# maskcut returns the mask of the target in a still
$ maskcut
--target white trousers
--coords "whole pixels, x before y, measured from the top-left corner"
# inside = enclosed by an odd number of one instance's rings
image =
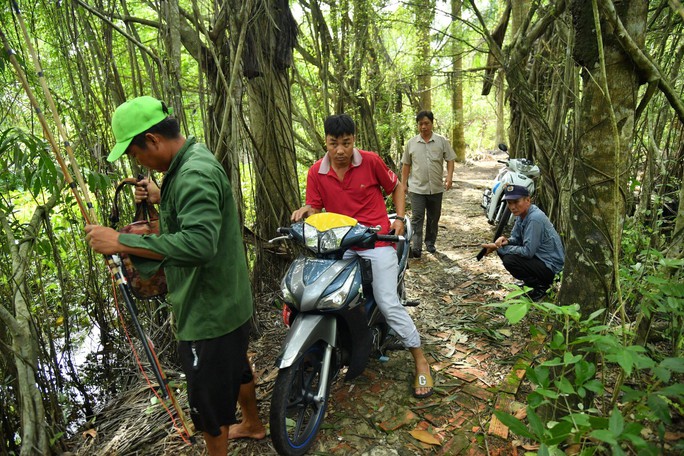
[[[371,260],[373,278],[372,287],[375,300],[390,327],[397,333],[406,348],[417,348],[421,346],[420,336],[414,323],[404,306],[402,306],[397,292],[398,270],[398,262],[396,250],[392,245],[359,251],[347,250],[344,255],[345,260],[357,256]]]

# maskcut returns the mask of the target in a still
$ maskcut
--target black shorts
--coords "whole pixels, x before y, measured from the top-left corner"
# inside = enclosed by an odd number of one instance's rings
[[[250,329],[250,321],[247,322],[234,331],[218,338],[195,341],[179,341],[178,351],[184,373],[187,379],[188,400],[190,405],[190,414],[197,431],[205,432],[217,437],[221,432],[220,426],[235,424],[237,422],[235,414],[240,385],[251,382],[253,378],[247,355]]]

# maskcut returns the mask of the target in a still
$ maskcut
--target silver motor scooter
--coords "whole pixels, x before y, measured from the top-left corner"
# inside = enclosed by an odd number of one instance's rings
[[[383,359],[387,350],[401,346],[379,310],[372,295],[372,275],[370,261],[357,257],[343,259],[344,252],[350,248],[374,248],[376,241],[396,242],[398,267],[398,294],[405,302],[404,281],[412,229],[407,218],[405,236],[379,235],[377,227],[365,227],[352,218],[338,214],[324,212],[310,216],[306,220],[278,230],[283,235],[271,241],[289,240],[307,248],[312,255],[298,257],[290,266],[281,283],[285,322],[290,328],[276,363],[279,370],[272,395],[270,411],[270,431],[273,444],[279,454],[292,456],[305,454],[311,446],[323,421],[329,397],[331,384],[343,367],[347,367],[345,379],[352,379],[362,373],[371,355]]]

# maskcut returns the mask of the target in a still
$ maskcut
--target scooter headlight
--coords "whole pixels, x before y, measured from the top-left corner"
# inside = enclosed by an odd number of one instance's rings
[[[335,250],[339,248],[346,234],[350,231],[351,227],[339,227],[323,232],[320,237],[320,241],[319,248],[321,252],[325,252]]]
[[[322,298],[319,302],[316,307],[321,310],[332,310],[340,308],[345,305],[346,302],[352,291],[352,287],[356,275],[356,271],[354,271],[348,275],[342,286],[338,288],[335,283],[331,284],[328,289],[332,288],[334,291]]]
[[[304,224],[304,235],[306,246],[316,253],[323,253],[339,249],[340,246],[344,238],[351,229],[353,227],[347,226],[329,229],[323,231],[319,231],[314,227],[308,224]]]
[[[289,289],[285,280],[284,279],[281,283],[281,291],[282,297],[284,302],[290,304],[294,304],[295,301],[294,296]]]
[[[317,229],[310,225],[305,223],[304,226],[304,237],[306,246],[316,252],[318,251],[319,236],[318,233],[319,233]]]

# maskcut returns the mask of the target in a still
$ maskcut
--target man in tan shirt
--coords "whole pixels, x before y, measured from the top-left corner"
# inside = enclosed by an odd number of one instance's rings
[[[454,168],[455,152],[446,138],[433,132],[434,114],[430,111],[420,111],[415,118],[420,134],[407,141],[402,159],[402,180],[407,190],[410,199],[412,210],[411,220],[414,230],[411,249],[412,256],[418,259],[421,255],[423,240],[423,227],[426,212],[427,217],[424,241],[428,252],[435,253],[438,224],[441,214],[441,208],[443,192],[451,188]],[[443,180],[444,160],[447,164],[446,182]]]

